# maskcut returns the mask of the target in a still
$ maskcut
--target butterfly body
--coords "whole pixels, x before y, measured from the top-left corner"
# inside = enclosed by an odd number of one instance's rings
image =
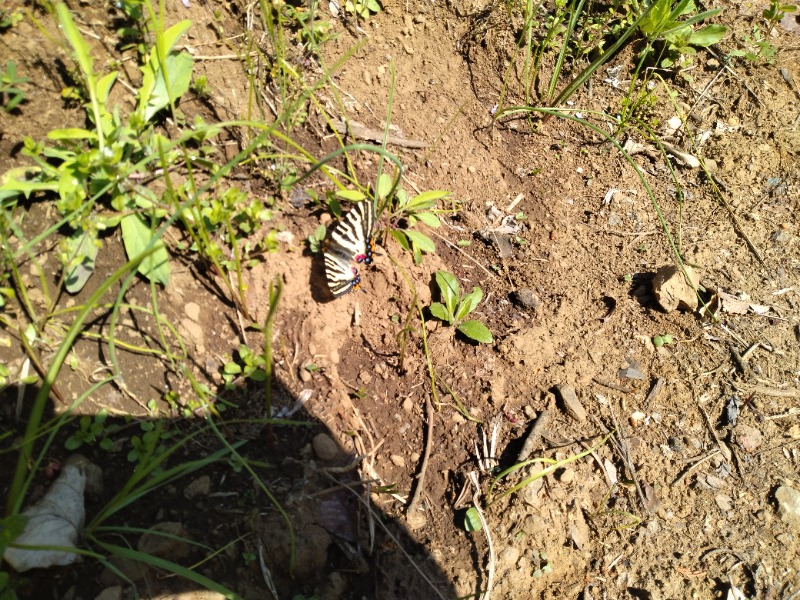
[[[375,243],[373,233],[375,219],[374,206],[371,200],[364,200],[355,205],[330,232],[323,246],[323,252],[327,282],[330,290],[335,298],[359,288],[361,280],[359,273],[353,263],[370,265],[373,261]]]

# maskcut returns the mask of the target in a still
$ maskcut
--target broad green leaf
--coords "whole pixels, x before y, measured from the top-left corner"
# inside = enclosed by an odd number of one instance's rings
[[[147,123],[158,112],[169,105],[170,101],[175,102],[187,91],[191,82],[193,59],[188,53],[182,52],[177,54],[169,54],[166,59],[164,68],[158,68],[154,74],[153,86],[148,98],[144,112],[144,118]],[[167,75],[169,87],[165,78],[165,71]]]
[[[115,82],[119,73],[118,71],[114,71],[99,79],[95,85],[96,93],[98,101],[105,105],[111,89]]]
[[[670,13],[670,6],[671,0],[658,0],[651,6],[649,14],[642,20],[639,26],[641,33],[647,37],[653,37],[659,34],[666,24],[668,18]]]
[[[418,245],[417,245],[412,242],[412,251],[413,261],[415,265],[419,265],[422,263],[423,259],[422,253]]]
[[[447,310],[443,304],[438,302],[432,302],[429,308],[432,316],[442,321],[448,322],[451,326],[453,324],[453,320],[451,314],[449,314]]]
[[[479,321],[475,320],[469,320],[471,321],[466,321],[457,326],[458,331],[459,331],[467,337],[480,343],[491,343],[493,340],[491,333],[485,325]]]
[[[153,237],[153,233],[141,215],[135,213],[125,215],[120,222],[124,245],[129,259],[135,258],[142,254],[150,243]],[[163,285],[167,284],[170,275],[169,256],[163,241],[159,239],[155,242],[156,250],[142,260],[137,270],[150,280]]]
[[[224,365],[223,371],[227,374],[240,374],[242,371],[241,366],[234,362],[229,362]]]
[[[417,211],[430,209],[435,207],[438,200],[448,197],[451,192],[440,190],[430,190],[421,193],[409,200],[405,206],[405,210]]]
[[[467,532],[474,532],[482,530],[482,523],[476,508],[472,507],[465,512],[464,521],[464,527]]]
[[[391,189],[393,181],[391,176],[386,173],[382,173],[378,179],[376,187],[376,195],[377,199],[381,200],[385,199]]]
[[[434,242],[426,235],[414,230],[405,230],[405,233],[412,243],[422,251],[429,253],[435,253],[436,250]]]
[[[482,299],[483,295],[481,288],[477,287],[474,287],[471,293],[464,295],[460,302],[455,316],[457,322],[463,319],[476,308]]]
[[[436,281],[441,293],[442,299],[449,315],[454,316],[457,308],[460,297],[460,290],[458,282],[455,276],[443,270],[438,270],[435,275]]]
[[[95,261],[98,251],[97,232],[83,229],[76,229],[71,236],[64,241],[64,245],[67,255],[67,261],[65,265],[65,288],[70,293],[77,293],[82,289],[95,270]]]
[[[64,128],[62,129],[53,129],[47,133],[47,138],[54,140],[74,140],[87,139],[96,140],[98,136],[96,132],[78,128]]]
[[[110,91],[114,84],[119,73],[115,71],[106,75],[96,82],[95,88],[96,90],[96,95],[100,110],[100,115],[101,123],[97,125],[102,128],[103,133],[107,136],[113,132],[114,126],[114,117],[108,110],[106,104]]]
[[[162,45],[162,51],[164,55],[170,53],[180,37],[184,33],[190,28],[192,24],[191,20],[186,19],[172,26],[163,33],[158,40]]]
[[[434,213],[428,212],[418,212],[420,213],[415,213],[414,217],[426,225],[432,228],[437,228],[441,226],[441,224],[438,218]]]
[[[409,201],[409,197],[407,192],[402,188],[398,188],[394,196],[396,202],[396,206],[398,211],[402,211]]]
[[[355,202],[357,202],[365,199],[366,197],[362,191],[358,190],[337,190],[335,194],[338,198]]]
[[[695,46],[706,47],[710,46],[720,41],[727,32],[727,28],[722,25],[716,25],[712,24],[704,27],[699,30],[694,32],[689,36],[688,43]]]
[[[388,232],[398,243],[403,249],[407,251],[411,249],[410,243],[405,233],[401,230],[396,229],[392,229]]]

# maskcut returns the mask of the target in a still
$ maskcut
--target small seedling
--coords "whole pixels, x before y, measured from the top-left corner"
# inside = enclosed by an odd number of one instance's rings
[[[100,447],[105,450],[110,450],[113,444],[112,440],[107,436],[120,428],[116,425],[104,425],[109,413],[104,410],[100,410],[93,418],[87,415],[82,417],[79,422],[80,428],[75,432],[66,440],[65,445],[66,449],[71,450],[75,450],[79,448],[83,445],[93,445],[97,439],[102,438],[100,442]]]
[[[266,362],[263,354],[255,354],[250,348],[245,345],[241,345],[238,352],[238,361],[232,360],[225,363],[222,376],[226,387],[230,387],[235,379],[240,375],[257,382],[261,382],[266,380]]]
[[[373,14],[380,12],[381,8],[376,0],[346,0],[345,5],[347,12],[356,14],[363,19],[367,19]]]
[[[684,64],[697,52],[696,48],[706,48],[720,41],[727,32],[725,25],[711,24],[695,30],[695,24],[720,14],[721,9],[710,10],[692,15],[698,10],[692,0],[681,0],[673,5],[673,0],[656,0],[647,16],[640,22],[639,29],[650,43],[643,52],[652,52],[652,43],[658,41],[664,43],[664,50],[660,63],[661,67],[668,68],[678,64]]]
[[[753,25],[751,36],[745,33],[742,37],[744,48],[731,50],[728,54],[728,56],[743,58],[752,62],[757,62],[760,58],[769,64],[773,63],[778,49],[770,42],[769,36],[764,34],[761,30],[758,25]]]
[[[468,315],[476,309],[483,296],[481,288],[474,286],[472,292],[462,295],[456,277],[448,272],[440,270],[436,274],[435,278],[440,291],[443,302],[433,302],[430,306],[430,313],[436,318],[446,322],[451,326],[455,326],[457,330],[467,337],[479,343],[489,343],[494,342],[491,333],[484,324],[476,320],[464,320]]]
[[[16,67],[15,62],[8,60],[4,69],[0,69],[0,103],[6,112],[10,112],[20,104],[25,98],[25,91],[19,88],[18,86],[27,82],[30,79],[23,77],[18,77],[16,73]]]
[[[785,17],[787,13],[793,13],[797,10],[797,6],[793,4],[786,4],[782,3],[778,0],[770,0],[770,6],[763,11],[762,15],[769,25],[768,30],[771,32],[775,25]]]
[[[325,238],[327,231],[325,225],[320,224],[316,229],[313,234],[309,235],[307,239],[308,246],[311,252],[317,254],[322,248],[322,244]]]
[[[464,519],[464,529],[468,532],[474,532],[482,530],[482,524],[477,510],[475,507],[471,507],[465,512]]]
[[[673,338],[669,333],[664,335],[657,335],[653,337],[652,342],[655,347],[661,347],[667,345],[671,345],[673,342]]]

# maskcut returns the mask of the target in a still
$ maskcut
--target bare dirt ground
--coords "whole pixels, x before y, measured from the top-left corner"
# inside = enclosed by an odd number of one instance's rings
[[[673,261],[670,246],[642,182],[618,151],[588,129],[572,122],[492,118],[501,92],[520,101],[517,82],[504,92],[504,75],[514,50],[514,32],[501,7],[482,4],[390,3],[360,28],[334,21],[337,38],[323,47],[329,65],[359,42],[363,44],[333,79],[350,119],[380,132],[386,119],[394,68],[392,123],[401,137],[428,143],[423,150],[389,145],[405,166],[404,188],[449,190],[457,209],[436,233],[437,252],[416,266],[391,238],[380,240],[376,266],[363,273],[363,291],[329,302],[318,301],[319,263],[301,243],[325,218],[320,207],[277,201],[275,223],[294,236],[249,272],[248,300],[263,323],[269,282],[278,274],[285,283],[274,330],[276,403],[291,406],[298,397],[309,398],[301,415],[318,423],[314,428],[277,428],[273,445],[259,428],[229,426],[230,440],[247,440],[249,456],[272,464],[265,478],[295,524],[296,561],[289,575],[289,534],[279,514],[245,474],[219,468],[194,491],[169,487],[136,504],[124,518],[133,527],[168,521],[182,523],[189,537],[217,548],[238,539],[199,569],[246,598],[268,598],[259,561],[241,558],[262,551],[281,597],[388,598],[476,597],[491,584],[493,598],[724,598],[733,584],[751,598],[796,598],[800,587],[800,525],[785,514],[775,494],[781,485],[800,491],[800,355],[798,213],[800,114],[798,30],[779,26],[770,41],[779,49],[774,63],[719,60],[759,21],[762,5],[711,1],[731,31],[713,56],[701,51],[690,70],[655,89],[658,136],[707,162],[712,178],[677,161],[672,173],[654,145],[634,154],[688,263],[696,270],[717,318],[690,310],[662,311],[651,290],[655,272]],[[159,299],[160,309],[191,343],[189,370],[217,386],[223,364],[244,342],[256,349],[264,344],[256,333],[243,340],[238,314],[209,274],[184,261]],[[60,101],[59,47],[26,21],[2,35],[3,53],[23,65],[35,91],[16,115],[2,115],[0,170],[22,163],[18,145],[24,134],[40,140],[51,129],[82,117]],[[484,508],[488,531],[465,533],[462,523],[471,471],[486,495],[492,477],[475,460],[483,431],[497,430],[496,464],[510,467],[534,421],[547,419],[532,456],[561,460],[587,450],[613,429],[613,438],[586,456]],[[436,299],[432,276],[440,267],[456,274],[464,287],[481,286],[485,299],[476,312],[494,334],[494,344],[473,346],[433,320],[425,324],[440,405],[428,408],[433,393],[418,320],[401,361],[399,335],[414,298],[406,274],[424,306]],[[133,355],[125,363],[126,393],[106,385],[80,411],[144,414],[141,405],[173,389],[186,394],[190,388],[156,358]],[[221,119],[245,114],[248,82],[237,61],[209,60],[196,63],[209,80],[210,102],[183,100],[181,111]],[[20,597],[91,598],[116,581],[90,562],[32,579]],[[167,15],[194,21],[188,45],[204,56],[226,53],[210,6],[175,4]],[[76,346],[80,366],[62,373],[58,388],[67,399],[87,388],[105,356],[85,339]],[[575,110],[619,112],[620,90],[603,73],[573,98]],[[322,155],[337,145],[316,107],[310,105],[302,142]],[[83,449],[103,469],[105,495],[125,478],[125,456]],[[235,416],[259,415],[264,391],[251,383],[232,396]],[[152,574],[131,575],[143,597],[178,588]],[[498,244],[480,234],[521,211],[514,236]],[[119,240],[110,240],[98,272],[107,273],[124,261]],[[226,36],[243,28],[244,8],[232,5],[221,18]],[[104,38],[104,12],[87,13],[82,26]],[[362,178],[375,177],[376,157],[353,155]],[[31,201],[26,229],[32,233],[49,209]],[[635,62],[629,49],[611,61],[625,80]],[[571,387],[586,414],[568,410],[557,390]],[[407,512],[428,445],[430,450],[418,503]],[[134,338],[154,325],[132,317],[125,323]],[[129,303],[149,303],[149,287],[133,287]],[[677,108],[689,116],[683,129],[667,131]],[[14,429],[13,401],[3,405],[4,431]],[[252,195],[273,193],[255,177],[249,183]],[[454,395],[461,401],[480,426],[456,411]],[[336,107],[329,87],[319,94],[324,107]],[[653,338],[667,333],[674,343],[655,348]],[[338,443],[338,449],[325,448],[320,431]],[[303,184],[323,194],[322,179]],[[359,455],[359,469],[332,469],[350,464]],[[186,455],[210,451],[199,442]],[[87,508],[102,504],[102,491]],[[700,143],[693,149],[685,129]]]

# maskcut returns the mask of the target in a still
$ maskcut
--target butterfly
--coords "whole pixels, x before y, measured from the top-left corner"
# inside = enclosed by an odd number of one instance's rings
[[[356,204],[329,233],[323,248],[323,252],[327,283],[334,297],[338,297],[360,287],[361,277],[353,263],[372,264],[375,244],[373,233],[375,218],[374,206],[372,200],[364,200]]]

